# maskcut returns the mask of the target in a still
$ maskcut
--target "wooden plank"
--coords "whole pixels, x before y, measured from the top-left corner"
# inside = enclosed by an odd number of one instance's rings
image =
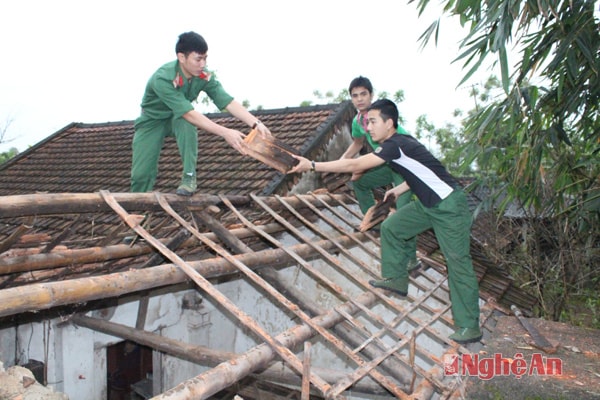
[[[261,133],[253,128],[244,139],[246,153],[252,157],[277,170],[283,173],[287,173],[292,167],[298,164],[299,160],[293,157],[292,154],[299,154],[296,150],[291,148],[281,141],[273,137],[269,139],[263,139]]]

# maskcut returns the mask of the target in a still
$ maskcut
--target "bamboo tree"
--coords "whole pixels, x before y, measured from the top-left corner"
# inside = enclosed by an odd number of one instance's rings
[[[595,267],[600,263],[600,156],[600,46],[599,21],[594,18],[594,1],[533,0],[516,2],[503,0],[476,1],[472,0],[449,0],[444,3],[444,12],[469,30],[461,45],[461,51],[456,60],[463,62],[465,74],[460,84],[467,82],[478,68],[491,58],[500,68],[503,97],[478,108],[464,122],[463,145],[459,147],[463,170],[477,165],[480,182],[497,189],[493,198],[499,215],[503,215],[507,206],[518,202],[522,207],[522,221],[520,246],[513,250],[513,261],[540,297],[543,313],[556,319],[563,314],[563,306],[570,295],[591,289],[597,295],[600,274]],[[423,45],[441,34],[439,19],[421,37]],[[509,63],[507,47],[512,45],[519,55],[512,71]],[[414,2],[421,13],[429,4],[429,0]]]

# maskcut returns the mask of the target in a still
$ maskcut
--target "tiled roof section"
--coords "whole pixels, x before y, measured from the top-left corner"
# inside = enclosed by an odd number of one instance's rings
[[[131,142],[134,134],[133,121],[94,124],[72,123],[18,156],[0,168],[0,195],[26,194],[39,192],[60,193],[90,193],[105,189],[114,192],[129,192],[129,179],[131,160]],[[256,160],[238,153],[219,137],[199,131],[198,191],[203,193],[235,195],[253,193],[267,194],[271,193],[286,194],[298,176],[286,176]],[[258,111],[252,112],[270,128],[274,136],[301,153],[312,150],[315,140],[328,140],[345,124],[350,123],[354,110],[350,102],[337,104]],[[181,161],[174,137],[167,137],[159,163],[159,174],[154,190],[164,192],[173,192],[179,184],[181,173]],[[234,117],[226,113],[206,114],[212,120],[222,125],[248,133],[249,128]]]

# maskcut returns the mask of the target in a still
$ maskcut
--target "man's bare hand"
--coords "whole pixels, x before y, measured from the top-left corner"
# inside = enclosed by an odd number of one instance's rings
[[[229,129],[221,136],[226,140],[229,145],[240,153],[244,155],[246,154],[244,143],[244,139],[245,135],[241,132],[233,129]]]
[[[273,137],[268,127],[262,123],[261,123],[257,125],[256,128],[261,135],[261,138],[264,140],[270,139]]]
[[[352,173],[351,179],[349,180],[353,181],[357,181],[365,173],[361,171],[362,172],[358,172]]]
[[[399,185],[392,188],[387,191],[386,192],[384,196],[384,202],[389,196],[393,196],[394,199],[398,198],[400,195],[411,189],[410,188],[406,181],[404,182],[403,182]]]
[[[386,191],[383,199],[384,203],[386,201],[388,197],[390,197],[394,199],[396,198],[396,194],[393,189],[389,189],[391,190]]]
[[[298,172],[304,172],[310,170],[312,166],[311,165],[311,161],[301,156],[294,155],[292,154],[293,157],[299,160],[299,163],[287,172],[287,174],[290,174]]]

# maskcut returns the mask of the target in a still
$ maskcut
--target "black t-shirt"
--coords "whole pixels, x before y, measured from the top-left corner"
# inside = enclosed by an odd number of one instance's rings
[[[417,140],[409,135],[395,134],[385,141],[381,145],[374,153],[388,163],[391,168],[403,176],[412,191],[423,204],[429,208],[434,206],[447,197],[456,188],[461,185],[449,174],[444,166]]]

